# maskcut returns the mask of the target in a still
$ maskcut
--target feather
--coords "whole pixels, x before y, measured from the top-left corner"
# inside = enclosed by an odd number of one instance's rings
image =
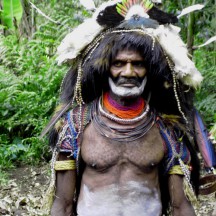
[[[195,89],[197,89],[200,85],[203,79],[203,77],[200,73],[195,67],[195,65],[192,69],[191,67],[191,71],[190,74],[182,77],[181,79],[183,83],[189,86],[191,86]]]
[[[144,11],[142,6],[138,5],[135,5],[131,7],[127,12],[126,17],[125,15],[125,20],[128,20],[132,17],[137,15],[141,17],[148,18],[149,18],[149,15],[145,12],[147,11]]]
[[[153,3],[160,4],[162,3],[162,0],[152,0]]]
[[[196,134],[196,138],[199,149],[200,152],[204,160],[204,163],[205,167],[214,167],[216,164],[216,155],[213,144],[209,137],[209,135],[206,127],[200,115],[196,109],[194,117],[194,123]]]
[[[102,26],[111,27],[118,25],[121,21],[123,21],[124,18],[117,12],[116,8],[116,4],[114,5],[112,5],[107,7],[102,11],[98,14],[97,18],[97,22]]]
[[[121,2],[121,0],[113,0],[104,3],[97,9],[96,10],[92,18],[87,19],[64,38],[60,45],[57,49],[57,60],[59,65],[64,62],[68,60],[71,60],[77,57],[84,48],[93,41],[98,34],[105,28],[102,26],[96,21],[98,16],[106,7],[116,5],[116,3]]]
[[[95,10],[96,8],[93,0],[80,0],[80,3],[88,10]]]
[[[106,10],[106,8],[113,6],[117,7],[116,6],[116,4],[120,2],[122,2],[122,0],[110,0],[112,1],[105,2],[99,7],[98,8],[95,12],[93,16],[93,18],[97,19],[98,15],[102,12]]]
[[[180,121],[181,117],[176,115],[172,115],[162,114],[163,121],[164,119],[165,121],[168,120],[168,122],[177,123]]]
[[[81,24],[64,38],[60,45],[57,49],[57,56],[58,54],[57,60],[59,65],[63,62],[76,58],[85,47],[94,40],[97,35],[102,31],[103,27],[98,24],[94,18],[91,18],[86,20]]]
[[[39,138],[42,139],[50,130],[62,116],[71,106],[71,102],[67,103],[69,104],[65,104],[61,105],[58,107],[57,108],[55,112],[55,113],[51,119],[49,123],[42,132]]]
[[[147,11],[148,11],[153,7],[153,3],[149,0],[138,0],[136,1],[126,0],[119,3],[117,3],[116,9],[118,13],[120,13],[125,19],[129,19],[134,15],[138,15],[142,17],[148,18],[149,17],[147,13]]]
[[[196,89],[200,84],[203,78],[199,71],[196,69],[195,65],[192,61],[188,56],[188,52],[186,46],[178,34],[180,29],[170,24],[168,25],[161,25],[156,29],[149,29],[151,28],[146,29],[147,32],[152,35],[156,37],[161,45],[165,52],[173,62],[174,64],[174,69],[176,73],[177,78],[181,80],[184,84],[194,87]]]
[[[150,19],[142,17],[136,16],[135,16],[131,18],[130,19],[125,21],[121,23],[118,27],[119,28],[134,29],[142,27],[143,28],[149,28],[156,29],[159,25],[159,23],[157,21]]]
[[[182,10],[181,14],[177,16],[178,18],[178,19],[185,15],[190,13],[194,11],[203,9],[205,6],[200,4],[195,4],[197,5],[190,6]]]
[[[214,36],[212,37],[203,44],[201,45],[196,46],[193,48],[200,48],[205,46],[215,41],[216,41],[216,36]]]
[[[173,24],[178,22],[178,18],[175,15],[167,13],[155,7],[152,7],[152,9],[148,11],[148,16],[149,14],[150,18],[155,20],[159,22],[159,24],[168,24],[173,23]]]

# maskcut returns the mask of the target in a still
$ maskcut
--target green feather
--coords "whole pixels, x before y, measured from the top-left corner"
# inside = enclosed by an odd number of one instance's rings
[[[135,1],[127,0],[123,0],[122,3],[117,3],[116,9],[118,13],[124,16],[126,13],[127,15],[128,10],[134,5],[140,4],[145,10],[146,11],[150,10],[153,6],[153,2],[152,4],[151,0]]]

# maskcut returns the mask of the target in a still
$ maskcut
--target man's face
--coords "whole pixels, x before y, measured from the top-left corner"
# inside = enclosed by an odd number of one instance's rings
[[[145,86],[146,80],[144,78],[146,74],[146,69],[144,65],[144,60],[143,58],[138,52],[130,50],[122,50],[124,51],[119,51],[115,59],[112,61],[110,71],[111,75],[109,79],[109,85],[111,90],[113,94],[118,96],[121,97],[136,97],[142,94]]]

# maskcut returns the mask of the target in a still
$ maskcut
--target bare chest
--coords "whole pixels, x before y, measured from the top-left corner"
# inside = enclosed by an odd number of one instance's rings
[[[86,164],[90,166],[90,167],[97,166],[97,168],[102,169],[120,165],[125,164],[129,164],[139,168],[144,169],[151,166],[156,166],[163,158],[164,154],[164,150],[161,137],[158,128],[154,125],[145,135],[138,139],[133,141],[129,141],[126,139],[122,141],[118,141],[102,136],[94,127],[92,123],[84,130],[83,139],[81,149],[81,153],[82,157]]]

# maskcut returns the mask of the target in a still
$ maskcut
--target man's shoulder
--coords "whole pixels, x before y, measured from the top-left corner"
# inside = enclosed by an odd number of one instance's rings
[[[70,114],[71,115],[79,117],[77,116],[81,115],[90,114],[92,108],[95,102],[96,101],[92,101],[92,102],[82,104],[81,106],[79,105],[74,106],[74,107],[69,109],[64,115],[65,116]]]
[[[68,123],[73,123],[73,124],[75,128],[78,128],[80,124],[84,127],[90,122],[91,118],[91,111],[93,106],[95,102],[96,101],[91,101],[93,102],[83,104],[80,106],[81,105],[77,105],[72,108],[70,108],[67,112],[66,111],[62,117],[63,121],[66,121]]]

